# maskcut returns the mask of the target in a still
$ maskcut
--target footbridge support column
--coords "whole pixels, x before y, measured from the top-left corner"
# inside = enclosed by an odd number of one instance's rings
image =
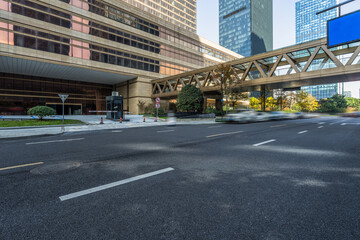
[[[265,111],[266,109],[266,92],[265,85],[262,85],[261,88],[260,96],[261,102],[261,111]]]

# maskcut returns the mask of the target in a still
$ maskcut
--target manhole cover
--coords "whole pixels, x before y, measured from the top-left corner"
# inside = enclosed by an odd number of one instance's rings
[[[35,168],[30,171],[33,174],[43,175],[46,174],[52,174],[54,173],[66,171],[78,168],[81,164],[78,162],[65,162],[67,163],[63,163],[49,164],[45,165]]]

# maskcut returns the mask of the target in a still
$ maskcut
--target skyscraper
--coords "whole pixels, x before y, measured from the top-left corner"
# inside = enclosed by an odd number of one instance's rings
[[[296,3],[296,43],[298,44],[318,39],[323,38],[327,36],[327,21],[334,18],[338,17],[338,9],[336,8],[323,13],[318,15],[316,13],[328,8],[334,6],[339,3],[339,0],[301,0]],[[302,87],[302,90],[304,90],[319,100],[323,98],[328,98],[338,93],[342,93],[343,87],[343,83],[339,84],[334,84],[318,85],[314,86]]]
[[[219,39],[220,45],[225,47],[246,57],[273,50],[273,10],[272,0],[219,0]]]
[[[147,1],[141,0],[123,0],[126,2],[141,9],[142,10],[151,13],[151,14],[163,19],[185,29],[192,32],[196,33],[196,0],[145,0]]]

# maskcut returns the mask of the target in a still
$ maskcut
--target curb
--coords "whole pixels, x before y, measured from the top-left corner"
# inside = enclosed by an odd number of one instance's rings
[[[56,133],[52,134],[46,133],[48,134],[33,135],[27,136],[11,137],[1,138],[0,136],[0,141],[13,140],[28,139],[28,138],[43,137],[52,136],[61,135],[65,133],[63,132],[59,133]]]
[[[38,126],[34,126],[18,127],[0,127],[0,131],[3,130],[8,130],[25,129],[30,129],[35,128],[33,129],[42,128],[58,127],[62,127],[65,126],[63,127],[78,126],[83,126],[92,125],[90,124],[68,124],[64,125],[50,125]]]

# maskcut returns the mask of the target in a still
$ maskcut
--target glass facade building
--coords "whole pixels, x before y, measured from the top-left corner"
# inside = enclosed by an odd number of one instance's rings
[[[336,5],[340,2],[337,0],[301,0],[296,3],[296,44],[300,44],[306,42],[316,40],[327,36],[327,21],[334,18],[338,17],[338,9],[336,8],[323,13],[318,15],[316,13]],[[319,100],[323,98],[327,98],[331,97],[336,94],[341,92],[343,88],[343,83],[341,84],[331,84],[303,87],[300,89],[304,90]]]
[[[229,49],[246,57],[273,50],[273,5],[272,0],[219,0],[219,39],[220,45]]]
[[[196,33],[196,0],[124,0],[124,1],[152,14],[173,24],[192,32]]]
[[[80,110],[76,106],[81,106],[81,113],[85,114],[90,110],[104,110],[105,95],[110,95],[112,90],[118,90],[124,97],[129,111],[137,113],[138,101],[151,101],[151,80],[165,76],[177,74],[198,68],[236,59],[241,56],[206,40],[187,30],[175,24],[148,11],[144,11],[122,0],[101,1],[97,0],[60,0],[56,1],[34,0],[0,0],[0,62],[7,64],[14,62],[12,58],[28,59],[28,64],[39,66],[39,73],[42,68],[38,63],[52,64],[53,73],[67,66],[69,70],[68,74],[63,74],[64,70],[59,73],[67,78],[56,78],[59,74],[47,75],[33,75],[35,71],[31,71],[30,67],[25,65],[17,68],[24,72],[12,71],[0,67],[0,98],[2,114],[6,114],[4,109],[20,109],[24,106],[30,107],[36,105],[52,105],[60,100],[53,97],[60,93],[66,93],[70,95],[67,103],[73,103],[77,114]],[[153,0],[154,4],[170,2],[177,2],[172,10],[178,9],[180,5],[195,12],[192,18],[188,17],[190,22],[196,20],[196,1],[189,0],[183,1],[161,1]],[[94,71],[100,76],[89,85],[89,80],[80,74],[85,69],[89,72]],[[117,74],[119,79],[108,80],[104,77],[109,73]],[[49,83],[63,87],[48,87]],[[78,86],[71,89],[74,84]],[[73,71],[75,75],[69,75]],[[75,110],[69,110],[73,114]]]

